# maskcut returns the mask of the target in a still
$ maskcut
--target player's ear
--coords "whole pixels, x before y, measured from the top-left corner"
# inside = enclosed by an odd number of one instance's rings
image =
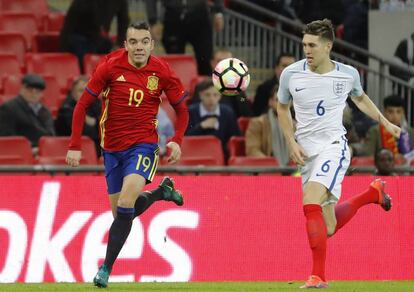
[[[124,40],[124,47],[126,51],[128,51],[127,46],[127,42],[128,41]]]
[[[330,52],[333,46],[333,43],[330,41],[328,41],[326,45],[327,51]]]

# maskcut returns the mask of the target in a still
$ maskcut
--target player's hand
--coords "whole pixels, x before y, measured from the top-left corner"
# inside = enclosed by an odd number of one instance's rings
[[[169,164],[173,164],[179,161],[179,160],[181,156],[181,149],[179,145],[175,142],[172,142],[172,141],[168,143],[167,142],[166,147],[171,150],[171,153],[167,160]]]
[[[217,123],[218,123],[218,119],[215,117],[210,117],[201,122],[201,127],[204,129],[210,129],[215,128]]]
[[[75,150],[68,150],[66,157],[66,163],[71,166],[74,167],[75,167],[79,166],[81,158],[81,151]]]
[[[395,125],[388,121],[383,124],[387,131],[392,134],[395,138],[399,138],[401,133],[401,128]]]
[[[298,165],[303,166],[305,165],[305,162],[307,159],[308,158],[303,148],[296,142],[292,142],[289,146],[290,159],[295,163]]]

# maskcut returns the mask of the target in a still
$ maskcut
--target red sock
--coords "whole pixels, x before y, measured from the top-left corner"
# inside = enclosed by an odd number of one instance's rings
[[[310,247],[312,251],[313,262],[312,275],[316,275],[320,277],[325,282],[325,266],[326,254],[327,232],[326,224],[323,217],[322,210],[321,206],[316,204],[308,204],[303,206],[304,213],[307,221],[306,225]]]
[[[372,203],[378,203],[378,192],[375,188],[369,187],[367,190],[360,194],[355,196],[340,204],[335,208],[335,212],[337,223],[335,233],[341,228],[347,223],[348,223],[353,216],[357,213],[358,209],[365,205]]]

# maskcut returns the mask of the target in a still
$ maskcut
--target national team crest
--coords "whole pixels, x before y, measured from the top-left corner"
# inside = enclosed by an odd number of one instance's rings
[[[333,81],[333,90],[336,95],[341,95],[345,93],[346,87],[346,81]]]
[[[149,90],[153,91],[158,89],[158,85],[159,79],[157,76],[148,76],[147,87]]]

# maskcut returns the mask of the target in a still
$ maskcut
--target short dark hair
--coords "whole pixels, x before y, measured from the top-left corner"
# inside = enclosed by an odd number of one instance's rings
[[[136,21],[138,22],[134,22],[129,25],[128,28],[132,28],[140,30],[150,30],[150,27],[148,23],[144,21]]]
[[[279,65],[282,58],[286,57],[290,57],[296,59],[296,57],[291,53],[285,52],[281,52],[283,53],[280,53],[277,57],[273,67],[275,67]]]
[[[46,88],[46,83],[44,79],[40,76],[36,74],[28,74],[24,75],[21,81],[23,86],[27,87],[28,88],[34,88],[38,89],[43,90]]]
[[[325,18],[326,19],[313,21],[305,25],[305,27],[303,31],[303,34],[307,34],[314,35],[318,36],[322,38],[333,42],[335,38],[334,29],[331,21],[330,20]]]
[[[404,101],[400,96],[396,95],[391,95],[384,98],[383,103],[384,108],[391,107],[403,107],[404,109]]]
[[[195,88],[195,91],[199,93],[200,92],[210,88],[210,87],[214,87],[214,86],[213,82],[211,78],[206,78],[198,83]]]
[[[73,82],[71,88],[72,91],[77,85],[79,83],[82,81],[86,83],[88,83],[89,79],[89,77],[85,75],[81,75],[77,77]]]
[[[147,22],[143,21],[138,21],[130,24],[129,25],[127,28],[126,35],[127,33],[129,28],[132,28],[138,30],[145,30],[150,31],[150,26]],[[125,38],[127,38],[126,36]]]

